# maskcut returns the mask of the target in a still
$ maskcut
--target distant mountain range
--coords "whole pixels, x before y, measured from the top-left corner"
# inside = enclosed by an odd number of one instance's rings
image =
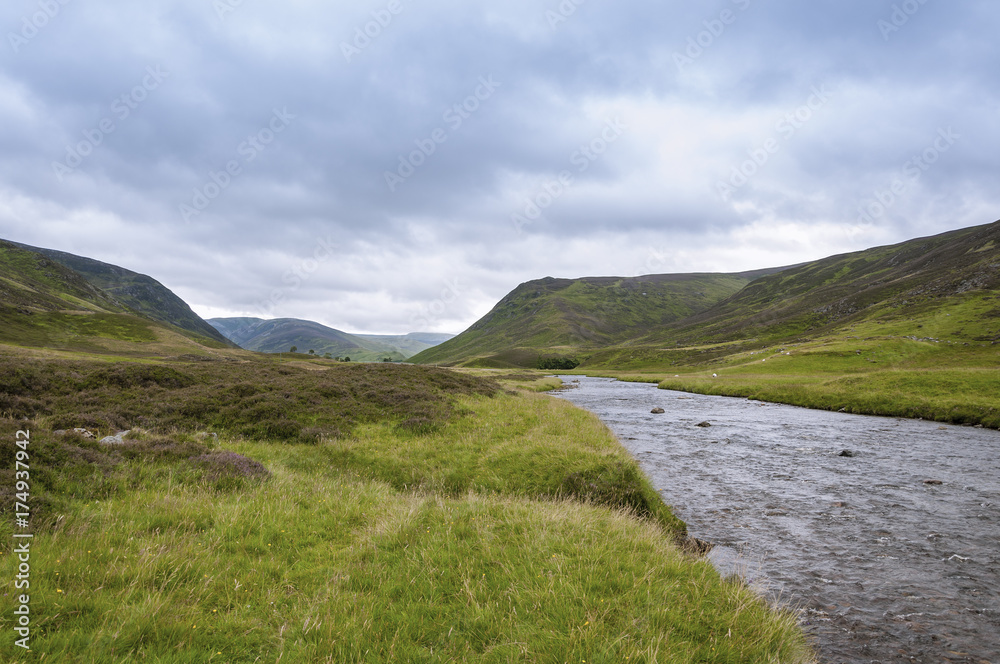
[[[363,361],[385,360],[486,367],[533,367],[542,359],[578,358],[586,368],[668,367],[746,351],[755,346],[796,342],[824,343],[828,339],[883,333],[888,338],[937,343],[943,335],[952,346],[1000,344],[1000,222],[787,267],[729,274],[684,274],[568,279],[545,278],[521,284],[463,334],[355,335],[299,319],[218,318],[205,322],[186,303],[153,278],[89,258],[0,240],[0,343],[101,353],[119,342],[159,343],[181,354],[236,347],[273,353],[289,351]]]
[[[399,336],[367,335],[354,335],[310,321],[290,318],[265,320],[257,318],[214,318],[207,321],[227,338],[245,349],[269,353],[288,352],[293,348],[302,353],[343,358],[359,361],[401,361],[448,339],[454,335],[427,333],[415,333]]]
[[[288,352],[293,345],[304,354],[311,350],[318,356],[347,357],[359,361],[404,360],[454,336],[445,334],[415,333],[404,335],[352,335],[309,321],[290,319],[222,318],[204,321],[183,300],[152,277],[100,261],[60,251],[0,240],[0,341],[22,345],[99,352],[115,342],[155,342],[164,340],[164,332],[172,332],[170,348],[183,351],[186,344],[197,353],[199,346],[235,348],[264,352]]]
[[[818,338],[847,331],[859,323],[890,324],[918,338],[924,322],[945,316],[943,308],[969,304],[948,321],[963,342],[1000,339],[996,323],[1000,307],[988,305],[1000,286],[1000,222],[934,236],[837,256],[795,266],[751,273],[702,275],[655,275],[632,278],[541,279],[520,285],[466,331],[451,340],[413,357],[412,362],[472,366],[534,366],[541,356],[577,356],[587,366],[618,366],[641,357],[645,362],[667,366],[679,360],[673,349],[752,340],[756,343]]]

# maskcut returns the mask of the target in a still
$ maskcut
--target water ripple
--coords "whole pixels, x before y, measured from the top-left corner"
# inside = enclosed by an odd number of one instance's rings
[[[725,574],[739,574],[766,593],[801,609],[804,625],[815,640],[822,662],[939,662],[1000,663],[1000,432],[893,418],[880,418],[810,410],[743,399],[695,395],[659,390],[654,385],[569,376],[566,381],[579,379],[578,386],[557,395],[597,414],[636,457],[664,499],[688,525],[691,536],[716,543],[708,558]],[[650,414],[657,405],[667,412]]]

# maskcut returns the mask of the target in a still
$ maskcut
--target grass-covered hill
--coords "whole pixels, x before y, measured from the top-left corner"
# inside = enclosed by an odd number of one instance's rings
[[[25,316],[30,309],[55,311],[70,308],[110,312],[124,312],[124,307],[112,300],[105,292],[93,285],[79,273],[35,252],[0,239],[0,298],[3,306],[20,309]]]
[[[297,352],[335,357],[347,357],[356,361],[403,361],[415,353],[411,349],[415,343],[422,349],[430,346],[415,339],[408,340],[403,336],[401,343],[394,343],[394,337],[380,337],[372,335],[353,335],[312,321],[287,318],[265,320],[251,317],[214,318],[207,321],[227,338],[244,349],[268,353],[289,352],[292,347],[296,347]]]
[[[725,299],[747,285],[757,273],[707,274],[651,275],[631,278],[603,277],[576,279],[547,278],[522,284],[504,298],[485,316],[460,335],[411,358],[415,362],[449,365],[468,364],[487,366],[533,366],[539,354],[564,352],[575,353],[582,349],[593,349],[621,343],[648,331],[674,323]]]
[[[694,343],[715,343],[750,338],[765,340],[820,336],[858,321],[876,319],[883,321],[914,321],[934,314],[938,309],[979,296],[1000,294],[1000,222],[828,258],[784,270],[779,273],[761,277],[721,303],[687,318],[667,331],[661,338],[687,345]],[[971,322],[966,334],[971,340],[998,339],[988,322],[996,317],[992,308],[983,312],[979,322]]]
[[[226,343],[226,339],[214,328],[192,311],[187,303],[152,277],[114,265],[64,252],[15,243],[19,247],[42,255],[76,272],[111,299],[131,311],[153,320],[180,328],[199,336]]]
[[[0,240],[0,342],[42,348],[56,348],[98,352],[118,342],[165,342],[179,351],[227,347],[232,345],[192,312],[186,304],[156,281],[122,269],[122,291],[117,288],[113,276],[120,268],[60,253],[61,260],[7,241]],[[70,262],[84,267],[88,272],[81,272],[70,266]],[[164,303],[164,310],[156,310],[156,302]]]
[[[952,331],[964,342],[997,340],[995,308],[987,305],[1000,286],[1000,222],[833,257],[791,267],[728,275],[657,275],[635,278],[542,279],[520,285],[496,305],[492,311],[454,339],[415,356],[412,361],[445,365],[532,366],[541,354],[577,355],[588,366],[620,366],[623,360],[672,366],[687,348],[747,341],[751,343],[818,338],[861,322],[878,320],[878,324],[901,323],[906,335],[922,337],[922,319],[935,318],[942,309],[966,302],[972,309]]]
[[[748,397],[818,408],[866,414],[910,417],[1000,428],[1000,226],[1000,222],[825,259],[759,279],[729,299],[674,326],[655,331],[638,343],[608,347],[586,355],[583,365],[588,372],[658,382],[660,387],[723,395]]]

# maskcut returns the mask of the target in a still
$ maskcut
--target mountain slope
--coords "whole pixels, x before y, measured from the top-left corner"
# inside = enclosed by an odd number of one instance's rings
[[[862,320],[880,318],[883,322],[905,320],[915,321],[954,301],[1000,289],[1000,222],[831,257],[795,267],[758,279],[724,301],[681,322],[659,338],[682,343],[716,343],[748,338],[781,339],[820,335]]]
[[[755,281],[738,294],[713,307],[643,340],[643,345],[609,346],[583,358],[587,372],[658,382],[661,388],[748,398],[851,413],[914,418],[1000,428],[1000,226],[1000,222],[821,260]]]
[[[540,354],[577,354],[585,366],[606,368],[665,367],[709,361],[736,351],[740,345],[815,339],[852,330],[908,337],[947,336],[953,344],[1000,340],[996,323],[1000,310],[995,301],[1000,284],[1000,222],[782,268],[730,275],[658,275],[636,278],[543,279],[522,284],[497,304],[491,312],[454,339],[411,358],[416,362],[497,366],[531,366]],[[713,349],[699,348],[707,344],[720,345]]]
[[[169,346],[172,350],[203,351],[200,345],[231,346],[229,342],[186,330],[162,321],[167,315],[160,315],[158,320],[135,311],[96,285],[84,275],[44,254],[0,239],[0,342],[18,345],[98,352],[106,351],[108,343],[135,342],[142,344],[170,339],[160,350]]]
[[[349,356],[352,360],[369,361],[380,361],[386,359],[400,361],[407,358],[399,349],[387,344],[369,340],[311,321],[289,318],[266,320],[255,318],[214,318],[207,321],[222,334],[245,349],[268,353],[287,352],[294,346],[299,352],[306,353],[310,350],[321,356],[327,354],[337,357]]]
[[[152,277],[96,260],[59,251],[15,243],[21,248],[40,254],[78,273],[116,302],[135,312],[154,320],[169,324],[228,345],[229,341],[214,328],[192,311],[188,304]]]
[[[650,275],[632,278],[600,277],[577,279],[556,279],[551,277],[522,284],[504,298],[485,316],[460,335],[411,359],[415,362],[453,364],[474,361],[499,366],[532,364],[539,353],[600,347],[623,342],[701,311],[736,292],[760,273],[738,274],[692,274]]]
[[[23,315],[32,309],[43,311],[57,311],[67,309],[75,309],[106,313],[123,313],[125,309],[78,273],[33,251],[25,249],[11,242],[0,240],[0,305],[20,309]]]

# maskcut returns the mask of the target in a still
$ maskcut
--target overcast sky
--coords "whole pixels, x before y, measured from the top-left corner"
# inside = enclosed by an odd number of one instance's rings
[[[5,0],[0,12],[0,237],[96,258],[154,276],[205,316],[299,317],[353,332],[462,331],[522,281],[538,278],[739,270],[785,265],[1000,219],[1000,5],[994,0],[722,0],[698,3],[656,0],[511,0],[495,4],[452,0],[151,0],[133,3],[93,3],[80,0]]]

